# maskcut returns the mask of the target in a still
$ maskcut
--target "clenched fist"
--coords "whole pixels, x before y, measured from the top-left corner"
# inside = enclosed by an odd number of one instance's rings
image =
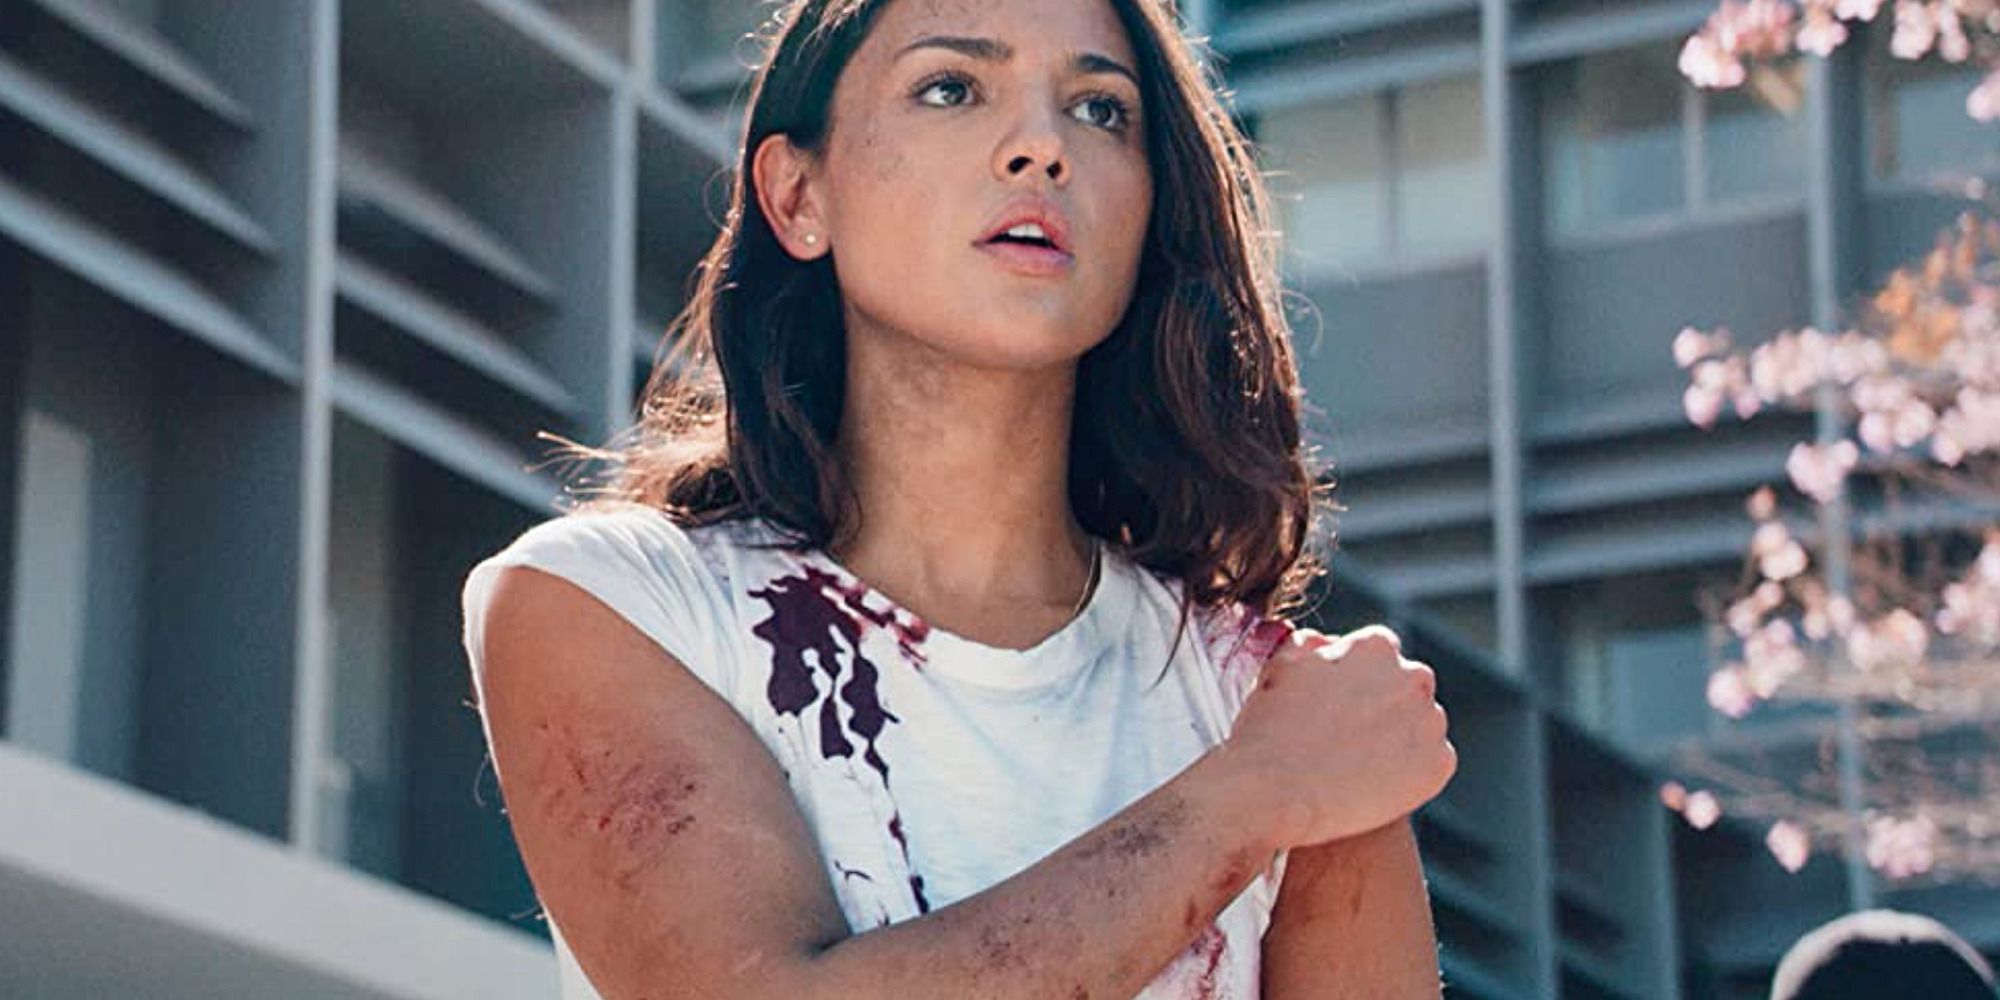
[[[1457,770],[1456,751],[1448,739],[1446,711],[1435,701],[1436,679],[1429,665],[1402,658],[1398,636],[1384,626],[1373,625],[1336,637],[1300,628],[1264,662],[1257,685],[1244,705],[1224,746],[1242,781],[1252,784],[1277,828],[1271,833],[1285,847],[1304,846],[1361,834],[1403,818],[1437,795]]]

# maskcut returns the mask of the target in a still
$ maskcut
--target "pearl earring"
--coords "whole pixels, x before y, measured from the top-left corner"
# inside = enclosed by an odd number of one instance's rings
[[[817,245],[818,239],[817,234],[811,233],[807,233],[804,237],[804,241],[809,246]]]

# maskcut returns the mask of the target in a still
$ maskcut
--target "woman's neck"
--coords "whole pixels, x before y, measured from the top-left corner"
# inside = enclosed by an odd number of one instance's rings
[[[850,339],[846,401],[836,449],[861,507],[857,530],[835,555],[852,571],[938,626],[973,638],[972,629],[999,636],[998,644],[1029,644],[1066,620],[1088,578],[1092,542],[1075,519],[1068,500],[1068,456],[1075,377],[1074,365],[1034,372],[974,369],[943,358],[922,344],[882,336]]]

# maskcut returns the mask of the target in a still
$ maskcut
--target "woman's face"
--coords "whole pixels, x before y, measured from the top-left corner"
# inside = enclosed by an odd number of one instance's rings
[[[952,359],[976,366],[1029,369],[1069,363],[1110,334],[1131,301],[1152,204],[1152,183],[1134,50],[1109,0],[896,0],[883,11],[837,82],[824,159],[806,168],[817,197],[819,246],[830,249],[846,305],[850,334],[876,333],[912,337]],[[986,243],[990,230],[1039,204],[1057,214],[1067,255]]]

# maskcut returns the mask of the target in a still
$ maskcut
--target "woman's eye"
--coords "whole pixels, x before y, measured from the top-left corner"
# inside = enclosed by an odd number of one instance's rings
[[[948,74],[918,85],[915,96],[919,103],[935,107],[955,107],[970,101],[974,95],[972,80],[955,74]],[[1086,98],[1076,106],[1085,109],[1081,117],[1085,122],[1110,131],[1123,131],[1129,127],[1130,109],[1124,100],[1113,96],[1100,94]]]
[[[1086,109],[1085,121],[1113,131],[1122,131],[1128,123],[1129,110],[1126,104],[1118,98],[1106,96],[1096,96],[1080,102],[1079,107]],[[1087,111],[1094,106],[1106,110],[1109,120],[1098,120],[1098,116]]]
[[[942,105],[937,105],[933,102],[924,100],[926,96],[935,92],[946,93],[958,93],[970,98],[970,87],[968,81],[958,77],[944,77],[922,85],[918,92],[918,98],[921,102],[938,106],[955,106],[963,101],[949,99]]]

